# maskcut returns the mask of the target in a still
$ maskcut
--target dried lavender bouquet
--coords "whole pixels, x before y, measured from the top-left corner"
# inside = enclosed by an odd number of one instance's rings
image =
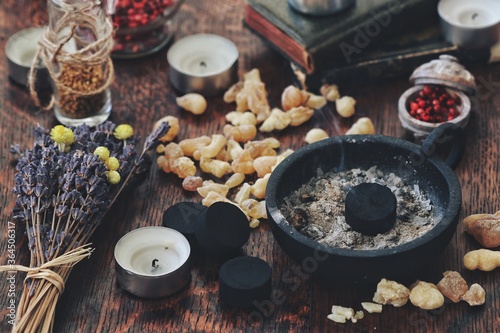
[[[67,128],[59,125],[49,131],[39,126],[35,131],[35,142],[33,148],[23,151],[17,146],[12,147],[12,152],[20,155],[16,168],[14,192],[17,198],[13,219],[25,227],[31,256],[29,267],[17,266],[2,267],[2,270],[14,270],[27,272],[22,295],[17,312],[13,332],[52,332],[56,303],[64,289],[64,285],[74,265],[91,254],[92,249],[87,242],[92,234],[123,189],[134,177],[146,171],[150,165],[148,152],[168,130],[168,124],[164,123],[152,132],[145,141],[143,150],[139,155],[136,149],[139,139],[133,136],[133,128],[129,125],[116,125],[109,121],[94,128],[85,125]]]

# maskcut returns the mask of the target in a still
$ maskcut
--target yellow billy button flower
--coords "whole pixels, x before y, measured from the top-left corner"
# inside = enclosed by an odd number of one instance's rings
[[[94,155],[98,155],[101,160],[105,162],[110,158],[110,154],[109,149],[103,146],[98,146],[94,151]]]
[[[105,164],[108,170],[111,171],[115,171],[119,169],[120,164],[117,158],[115,157],[109,157],[105,162]]]
[[[116,127],[114,133],[115,137],[120,140],[124,140],[130,138],[134,133],[132,126],[127,124],[121,124]]]
[[[74,134],[72,130],[62,125],[57,125],[51,129],[50,134],[51,139],[57,144],[61,152],[62,151],[66,151],[70,148],[65,145],[70,145],[75,141]]]
[[[64,131],[64,143],[67,145],[71,145],[75,140],[74,134],[72,130],[68,128],[65,128]]]
[[[109,183],[113,184],[117,184],[120,182],[121,178],[120,174],[116,171],[108,171],[107,174],[107,179]]]

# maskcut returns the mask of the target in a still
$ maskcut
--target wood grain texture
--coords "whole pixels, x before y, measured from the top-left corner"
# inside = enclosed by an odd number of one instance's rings
[[[465,271],[461,263],[465,252],[480,247],[460,226],[446,251],[420,275],[415,277],[437,283],[443,271],[451,269],[461,272],[468,282],[481,284],[488,294],[485,306],[473,308],[464,303],[447,303],[437,311],[422,311],[408,304],[400,309],[386,306],[381,314],[368,314],[356,324],[337,325],[326,318],[334,304],[361,309],[360,302],[371,300],[376,286],[360,287],[329,285],[322,283],[288,258],[278,246],[265,222],[251,234],[250,240],[243,250],[246,254],[258,256],[269,262],[273,270],[273,294],[270,301],[263,303],[260,311],[247,311],[226,306],[218,299],[218,269],[223,262],[207,257],[196,246],[193,250],[192,279],[187,288],[172,297],[156,300],[141,299],[128,294],[116,283],[113,256],[114,247],[119,238],[129,231],[142,226],[160,225],[163,211],[172,204],[183,201],[199,201],[200,197],[182,191],[180,179],[163,173],[153,166],[146,180],[132,191],[126,192],[116,203],[92,238],[95,253],[74,268],[57,308],[54,332],[119,332],[142,333],[167,332],[368,332],[500,332],[500,286],[500,269],[487,273]],[[224,124],[224,114],[234,107],[223,102],[220,96],[208,99],[209,108],[206,114],[198,117],[179,110],[175,104],[176,93],[171,87],[167,73],[166,49],[142,59],[115,61],[116,79],[112,86],[113,106],[112,120],[118,123],[131,123],[142,137],[148,134],[155,120],[169,114],[179,117],[181,124],[180,139],[207,134],[220,133]],[[45,0],[1,0],[0,8],[0,265],[7,262],[7,226],[15,200],[11,190],[14,183],[14,166],[9,153],[10,145],[16,143],[29,148],[33,141],[32,129],[37,123],[49,127],[56,123],[52,113],[37,110],[26,91],[8,80],[4,48],[7,37],[24,27],[46,24]],[[500,177],[498,158],[500,139],[500,66],[492,65],[472,71],[480,83],[481,101],[468,126],[466,155],[456,171],[463,190],[463,205],[461,217],[478,212],[494,212],[500,209],[499,191]],[[195,33],[217,33],[234,41],[240,51],[239,75],[255,67],[260,69],[272,105],[278,105],[281,93],[292,81],[284,60],[242,25],[244,13],[244,0],[190,0],[185,2],[174,20],[176,39]],[[397,117],[397,98],[410,86],[405,78],[387,82],[381,76],[379,84],[345,87],[339,82],[342,93],[357,98],[357,116],[371,116],[378,133],[399,137],[405,136]],[[305,134],[311,127],[322,127],[332,135],[343,135],[354,119],[344,120],[333,115],[331,105],[326,112],[316,114],[312,120],[298,128],[288,129],[275,135],[281,142],[283,148],[300,148]],[[4,274],[0,278],[0,332],[8,331],[8,283]],[[19,264],[28,264],[28,250],[20,229],[17,235],[16,260]],[[21,293],[23,273],[16,275],[17,299]]]

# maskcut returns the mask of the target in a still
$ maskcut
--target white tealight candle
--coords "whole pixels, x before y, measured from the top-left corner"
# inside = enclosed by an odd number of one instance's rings
[[[11,37],[7,43],[6,48],[6,53],[9,59],[13,61],[17,64],[26,67],[30,67],[37,51],[38,47],[38,42],[41,38],[44,32],[43,28],[27,28],[29,29],[22,30],[18,32]]]
[[[184,93],[195,92],[205,95],[214,95],[221,92],[229,87],[237,78],[237,62],[239,55],[237,48],[231,41],[221,36],[212,34],[196,34],[184,38],[178,41],[171,46],[167,54],[167,59],[170,66],[170,80],[174,87]]]
[[[462,12],[458,13],[457,18],[458,23],[464,26],[473,27],[477,28],[478,27],[487,26],[496,23],[496,18],[494,14],[490,12],[488,12],[486,8],[469,8],[462,11]]]
[[[191,53],[184,57],[179,58],[178,68],[186,73],[186,74],[194,76],[207,76],[219,74],[223,71],[228,69],[228,65],[236,60],[231,56],[231,53],[219,52],[214,52],[216,53],[208,52],[206,48],[204,53],[200,49],[195,53]],[[174,65],[176,60],[173,60]]]
[[[173,229],[162,227],[147,227],[133,230],[121,238],[116,245],[114,252],[117,270],[117,278],[122,287],[133,294],[141,297],[154,298],[167,296],[179,290],[189,281],[189,266],[188,261],[190,254],[189,242],[181,233]]]
[[[478,28],[488,26],[499,22],[500,18],[500,3],[495,0],[481,0],[477,1],[465,0],[447,0],[445,1],[441,1],[440,8],[440,12],[443,18],[445,18],[455,25],[466,27]]]
[[[500,1],[494,0],[441,0],[438,5],[438,12],[440,16],[444,35],[448,41],[464,48],[475,48],[488,47],[496,43],[500,37]]]
[[[181,263],[181,255],[175,244],[163,243],[164,244],[148,246],[143,248],[138,248],[138,250],[131,254],[130,260],[129,262],[125,261],[126,268],[129,265],[130,270],[139,274],[155,276],[170,273],[179,267]],[[180,249],[182,253],[184,250]]]
[[[8,60],[9,76],[16,82],[26,86],[28,81],[28,73],[38,49],[38,42],[42,37],[44,32],[44,28],[30,28],[19,31],[10,37],[5,46],[5,52]],[[38,73],[37,80],[42,82],[42,87],[45,88],[49,86],[47,71],[41,63],[37,65]]]

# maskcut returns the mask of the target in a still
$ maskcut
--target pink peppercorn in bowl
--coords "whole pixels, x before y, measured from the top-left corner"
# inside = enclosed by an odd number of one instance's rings
[[[113,58],[135,58],[151,54],[166,46],[172,38],[173,34],[171,24],[171,20],[184,0],[116,0],[112,15],[113,23],[117,29],[115,35],[115,46],[112,53]]]
[[[415,85],[404,92],[398,100],[398,113],[402,126],[413,136],[416,141],[422,141],[437,127],[443,123],[449,122],[464,128],[468,125],[471,112],[471,101],[468,95],[474,94],[476,87],[474,77],[459,63],[455,57],[447,55],[442,55],[438,58],[417,68],[410,77],[410,81]]]
[[[456,105],[451,109],[456,110],[451,114],[445,110],[431,113],[426,111],[426,109],[435,107],[431,106],[424,108],[419,108],[415,111],[425,110],[419,119],[419,114],[413,115],[412,105],[418,104],[420,100],[416,100],[427,87],[433,89],[433,86],[425,85],[418,85],[409,89],[402,94],[399,100],[398,106],[399,112],[399,118],[403,127],[411,133],[418,142],[426,138],[432,130],[440,125],[444,122],[451,122],[463,128],[465,128],[469,121],[471,108],[470,99],[462,92],[449,89],[444,89],[445,93],[449,96],[451,100],[455,100]],[[434,117],[440,117],[439,121]]]

